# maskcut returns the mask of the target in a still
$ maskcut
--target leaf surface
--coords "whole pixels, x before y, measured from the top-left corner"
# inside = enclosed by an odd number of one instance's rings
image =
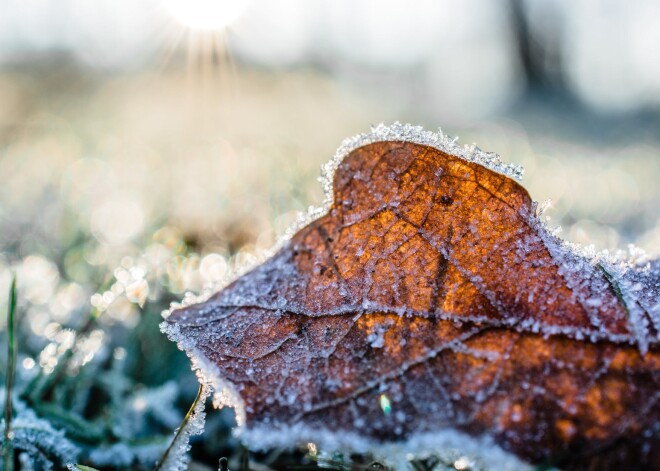
[[[199,363],[229,386],[248,430],[285,430],[295,425],[336,435],[353,434],[376,442],[403,441],[419,433],[455,430],[473,437],[486,437],[528,462],[551,462],[570,467],[597,466],[602,469],[652,469],[660,463],[660,264],[656,261],[634,266],[586,257],[551,235],[535,214],[535,206],[526,190],[508,176],[431,146],[391,139],[358,147],[341,160],[334,175],[332,203],[326,213],[299,231],[270,259],[203,302],[175,310],[166,320],[165,330]]]

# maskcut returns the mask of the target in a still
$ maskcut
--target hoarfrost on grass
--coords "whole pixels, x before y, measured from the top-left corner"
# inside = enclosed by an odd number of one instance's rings
[[[202,383],[200,391],[189,416],[188,415],[184,424],[174,432],[175,436],[162,463],[158,464],[157,469],[160,471],[183,471],[187,469],[189,461],[188,451],[191,449],[190,438],[193,436],[202,434],[204,430],[206,400],[211,392],[211,388],[209,384]]]
[[[126,469],[137,465],[143,467],[151,468],[156,461],[161,457],[168,444],[167,440],[154,443],[135,444],[119,443],[104,447],[95,449],[89,456],[89,460],[97,466],[107,466],[117,468]]]
[[[12,442],[14,449],[20,452],[19,459],[30,467],[38,469],[50,470],[56,465],[63,465],[71,462],[75,462],[79,455],[81,450],[66,438],[64,431],[55,429],[48,421],[38,418],[34,412],[15,396],[13,402],[15,415],[11,423],[13,435]],[[4,410],[4,404],[5,392],[4,388],[0,388],[0,397],[4,400],[0,401],[0,408]],[[0,430],[5,430],[5,423],[3,418],[0,422]],[[0,447],[4,447],[4,433],[0,438]]]
[[[124,408],[119,421],[113,428],[122,436],[129,437],[137,436],[143,431],[148,429],[148,421],[153,421],[166,429],[174,429],[181,421],[181,417],[175,406],[175,402],[179,394],[179,389],[174,381],[170,381],[162,385],[152,388],[144,388],[135,392],[121,402]]]

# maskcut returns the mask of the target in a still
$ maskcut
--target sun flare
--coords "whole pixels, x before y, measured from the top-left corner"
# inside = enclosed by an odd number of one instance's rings
[[[230,25],[246,10],[250,3],[250,0],[165,0],[164,5],[172,17],[186,27],[194,30],[207,31],[221,31]]]

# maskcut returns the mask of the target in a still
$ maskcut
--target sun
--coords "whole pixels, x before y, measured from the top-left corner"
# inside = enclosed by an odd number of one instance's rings
[[[165,0],[164,5],[171,16],[186,27],[194,30],[207,31],[221,31],[231,24],[245,11],[251,0]]]

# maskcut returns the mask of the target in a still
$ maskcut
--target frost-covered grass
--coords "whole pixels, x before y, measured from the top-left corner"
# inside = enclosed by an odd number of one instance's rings
[[[8,338],[9,352],[18,347],[18,362],[14,365],[11,354],[2,369],[6,380],[2,401],[6,414],[1,426],[5,431],[2,440],[5,469],[60,469],[68,463],[79,462],[105,469],[151,469],[166,449],[182,417],[181,410],[189,400],[186,376],[187,367],[167,345],[152,335],[148,320],[158,316],[158,311],[153,311],[131,329],[117,325],[103,326],[103,319],[108,313],[95,309],[81,318],[78,327],[52,326],[43,346],[26,321],[24,301],[16,310],[10,309],[8,326],[17,325],[18,329],[16,339]],[[16,374],[16,383],[11,385],[14,370]]]
[[[6,316],[2,317],[3,324],[16,326],[16,342],[8,342],[7,329],[3,329],[0,345],[17,347],[15,384],[11,389],[12,406],[11,440],[2,439],[2,446],[12,445],[15,470],[63,469],[66,464],[76,463],[98,469],[154,469],[159,461],[163,462],[161,469],[182,469],[186,461],[179,452],[188,450],[187,438],[192,436],[190,469],[217,469],[220,458],[227,458],[232,469],[251,463],[278,469],[300,466],[304,469],[316,469],[318,461],[327,469],[347,469],[349,457],[312,457],[307,449],[250,453],[229,434],[235,420],[230,410],[210,412],[202,437],[199,421],[178,433],[186,412],[195,399],[197,383],[187,358],[158,329],[162,311],[180,297],[172,268],[174,264],[195,266],[196,276],[200,277],[199,256],[180,239],[171,238],[161,244],[162,229],[142,254],[115,269],[110,281],[98,275],[100,291],[76,302],[83,287],[60,276],[49,286],[44,286],[49,271],[58,269],[45,258],[30,256],[11,265],[18,275],[17,308],[11,310],[13,321],[6,324]],[[0,359],[1,378],[4,384],[13,368],[4,352]],[[209,404],[200,399],[191,415],[199,416]],[[50,294],[47,305],[35,302],[44,289]],[[59,303],[67,303],[70,310],[66,317],[59,314]],[[0,406],[5,410],[7,388],[0,389]],[[352,457],[357,466],[367,462],[369,457]],[[139,293],[144,281],[151,294]],[[157,250],[162,256],[155,261],[149,255]],[[44,322],[44,309],[53,309]],[[166,452],[176,436],[176,443]]]

